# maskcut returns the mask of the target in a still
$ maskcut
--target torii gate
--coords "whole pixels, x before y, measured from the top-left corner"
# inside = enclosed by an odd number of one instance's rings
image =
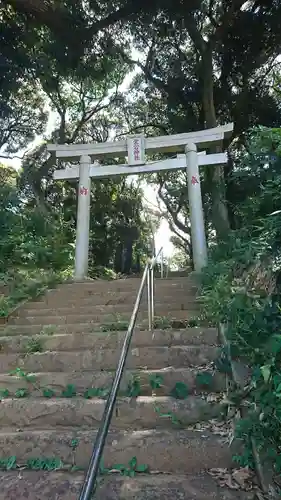
[[[222,145],[224,138],[229,137],[233,130],[233,123],[219,127],[195,132],[165,136],[151,137],[146,138],[142,135],[130,136],[125,140],[112,142],[65,145],[51,144],[47,146],[48,151],[56,153],[56,157],[67,161],[80,158],[80,166],[75,165],[62,170],[55,170],[54,175],[54,180],[62,180],[79,179],[78,202],[75,256],[75,278],[78,282],[87,276],[88,266],[90,207],[90,199],[91,177],[96,178],[147,173],[186,168],[188,179],[188,191],[190,210],[191,232],[193,255],[195,270],[200,271],[207,263],[207,250],[199,170],[199,166],[223,164],[227,162],[227,153],[207,154],[205,152],[197,153],[197,147],[201,149],[216,145]],[[145,152],[167,152],[182,153],[175,158],[152,162],[145,162]],[[116,157],[128,157],[128,163],[121,165],[102,166],[91,161],[103,156]]]

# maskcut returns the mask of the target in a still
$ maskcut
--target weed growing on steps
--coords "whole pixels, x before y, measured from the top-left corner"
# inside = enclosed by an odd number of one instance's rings
[[[25,398],[29,396],[29,393],[28,389],[24,388],[20,388],[15,391],[15,397],[18,398]]]
[[[154,321],[153,325],[154,329],[165,330],[174,329],[183,329],[196,327],[204,324],[205,319],[199,317],[188,320],[179,320],[173,319],[169,317],[164,316],[154,317]],[[111,322],[107,322],[100,325],[100,330],[104,332],[119,331],[127,331],[129,325],[129,321],[118,319],[117,321]],[[141,330],[147,330],[148,326],[146,321],[137,326]]]
[[[129,397],[135,397],[135,398],[141,395],[141,386],[140,379],[137,375],[133,375],[131,379],[128,384],[127,389],[125,392],[125,395]]]
[[[72,398],[76,396],[77,396],[77,392],[76,387],[72,384],[68,384],[65,389],[62,390],[61,395],[62,397],[67,398]]]
[[[102,387],[99,388],[91,387],[84,392],[84,398],[86,399],[90,399],[98,397],[99,398],[107,398],[110,392],[110,388]]]
[[[1,297],[0,302],[0,317],[2,317],[4,318],[8,316],[9,315],[10,307],[6,297]]]
[[[201,388],[204,389],[208,389],[212,387],[213,385],[214,376],[211,372],[205,371],[201,372],[198,372],[196,376],[196,385]]]
[[[22,469],[22,468],[30,470],[40,470],[51,471],[63,469],[63,464],[61,460],[55,457],[49,458],[31,458],[26,461],[26,463],[22,463],[18,464],[16,456],[12,456],[4,459],[0,459],[0,470],[9,470]]]
[[[52,398],[56,396],[54,395],[56,395],[54,390],[50,388],[46,387],[47,388],[43,388],[42,393],[45,398]]]
[[[172,322],[171,318],[163,316],[164,317],[155,317],[154,319],[154,323],[153,325],[155,329],[162,329],[160,330],[171,329],[172,327]]]
[[[185,399],[187,398],[189,393],[188,388],[186,384],[182,382],[176,382],[175,386],[174,387],[171,392],[171,396],[177,399]]]
[[[153,392],[154,391],[162,387],[163,385],[163,379],[162,375],[156,374],[152,374],[149,376],[149,380],[150,386]]]
[[[7,388],[5,389],[1,389],[0,392],[0,400],[2,399],[9,398],[10,396],[10,392]]]
[[[42,329],[39,334],[40,335],[46,335],[50,336],[55,334],[57,330],[57,325],[53,325],[51,324],[49,325],[44,325]]]
[[[138,457],[134,456],[129,461],[127,465],[121,464],[116,464],[114,465],[110,468],[106,468],[105,469],[104,464],[102,459],[99,470],[100,475],[104,475],[109,473],[112,472],[118,472],[122,475],[125,476],[134,477],[139,473],[148,473],[149,469],[148,465],[144,464],[138,464],[137,458]]]
[[[11,376],[15,376],[20,379],[24,381],[28,386],[31,385],[34,389],[39,390],[40,390],[40,387],[38,383],[37,382],[36,377],[34,374],[26,372],[22,368],[18,367],[14,370],[13,370],[8,374]]]
[[[170,419],[172,424],[177,425],[181,425],[181,422],[177,416],[174,412],[169,412],[163,413],[160,407],[159,407],[155,405],[154,408],[156,414],[161,418],[163,418]]]
[[[105,332],[120,331],[127,331],[129,326],[129,322],[127,321],[116,321],[118,322],[106,323],[105,323],[101,325],[100,326],[101,331]]]
[[[24,350],[26,354],[30,354],[34,353],[43,352],[43,345],[42,341],[39,336],[34,336],[36,337],[32,337],[29,339],[24,347]]]
[[[0,470],[13,470],[20,469],[40,471],[39,470],[45,471],[66,470],[74,472],[79,470],[82,471],[85,469],[72,464],[64,464],[60,458],[54,457],[36,457],[28,459],[25,463],[18,462],[16,456],[11,456],[0,460]],[[136,456],[134,456],[129,460],[128,464],[114,464],[110,467],[105,467],[102,459],[99,470],[99,475],[106,475],[118,472],[123,476],[135,477],[138,474],[149,473],[149,467],[145,464],[139,464]],[[78,445],[78,440],[74,440],[71,444],[72,449],[76,449]]]
[[[80,394],[75,385],[70,383],[57,394],[55,390],[47,386],[40,386],[35,375],[24,371],[22,368],[18,367],[10,372],[10,376],[15,376],[23,381],[27,384],[27,388],[20,388],[15,391],[15,397],[28,397],[31,392],[30,386],[37,391],[41,393],[43,397],[48,399],[57,397],[66,398],[73,398],[78,396],[82,396],[86,399],[99,398],[106,399],[110,392],[110,387],[90,387]],[[132,398],[136,398],[142,395],[142,389],[140,377],[136,374],[133,374],[125,390],[119,392],[119,397],[123,396]],[[177,399],[186,399],[189,393],[187,385],[182,382],[177,382],[170,393],[171,396]],[[153,396],[156,390],[162,388],[164,383],[163,376],[160,374],[154,373],[149,375],[149,383]],[[14,396],[7,388],[2,388],[0,391],[0,400]],[[203,375],[207,378],[207,373]],[[207,381],[205,378],[205,384]]]
[[[44,294],[47,289],[55,288],[58,284],[63,282],[68,277],[61,273],[53,273],[48,270],[40,273],[29,272],[27,273],[18,272],[16,276],[13,276],[14,287],[12,289],[9,295],[0,299],[0,317],[8,317],[9,313],[20,303],[29,299],[35,299]]]

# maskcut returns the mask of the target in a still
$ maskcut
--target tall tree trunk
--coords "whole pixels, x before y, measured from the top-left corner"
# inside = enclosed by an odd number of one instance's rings
[[[225,193],[224,166],[212,166],[207,168],[207,180],[210,187],[212,202],[212,219],[218,238],[224,238],[229,231],[230,227],[226,202]],[[212,128],[217,126],[217,122],[215,109],[214,96],[213,70],[212,47],[209,42],[205,47],[202,57],[202,70],[203,92],[203,105],[205,120],[206,128]],[[219,152],[220,148],[216,147],[214,152]]]

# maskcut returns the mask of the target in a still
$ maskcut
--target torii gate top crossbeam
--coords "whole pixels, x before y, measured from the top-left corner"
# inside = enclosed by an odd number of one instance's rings
[[[180,134],[144,138],[144,146],[146,152],[183,152],[186,144],[190,142],[194,143],[201,149],[214,145],[218,145],[222,143],[223,139],[231,136],[233,129],[233,122],[222,126],[205,130]],[[51,152],[56,152],[56,157],[59,158],[73,159],[84,155],[88,155],[93,157],[108,156],[127,156],[127,140],[100,143],[61,145],[51,144],[47,145],[47,150]]]
[[[178,155],[177,158],[148,163],[144,165],[133,166],[116,164],[118,165],[109,165],[101,166],[94,164],[90,165],[89,176],[95,178],[100,178],[127,175],[132,175],[157,172],[187,168],[185,155]],[[208,155],[198,154],[198,155],[198,166],[215,165],[219,164],[221,165],[227,163],[227,153],[220,153]],[[66,179],[70,180],[79,178],[79,166],[76,165],[62,170],[55,170],[53,175],[55,180],[61,180]]]

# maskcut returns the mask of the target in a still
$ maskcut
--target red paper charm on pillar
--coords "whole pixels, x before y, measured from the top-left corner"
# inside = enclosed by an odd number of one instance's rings
[[[84,187],[81,187],[79,191],[80,195],[87,195],[88,193],[88,189]]]
[[[197,178],[194,176],[193,175],[191,181],[192,185],[198,184],[199,183]]]

